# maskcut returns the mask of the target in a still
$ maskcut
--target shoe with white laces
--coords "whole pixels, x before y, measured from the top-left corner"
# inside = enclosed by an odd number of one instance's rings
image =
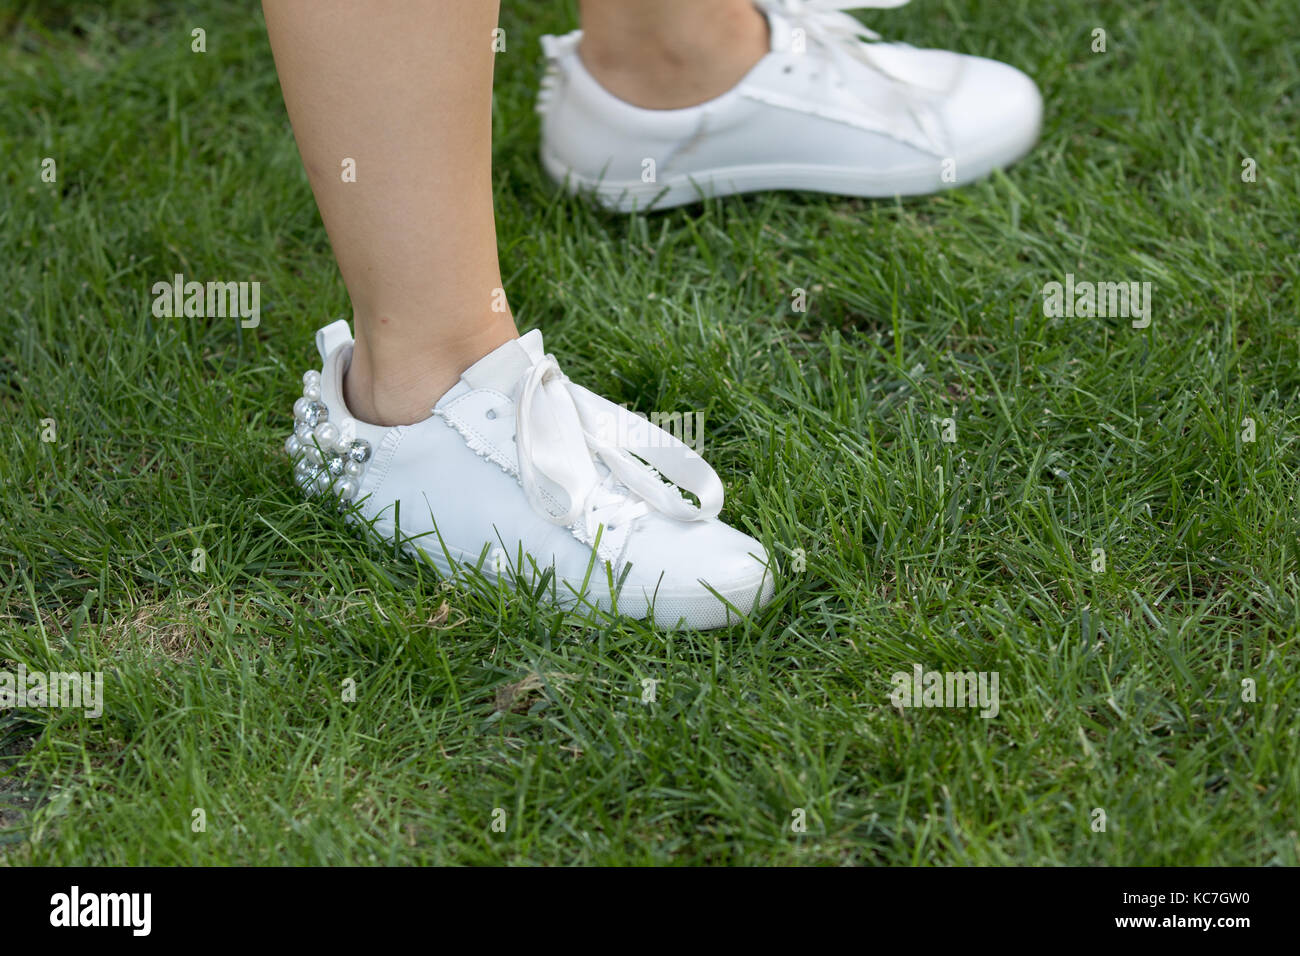
[[[770,50],[733,89],[714,99],[690,108],[661,110],[641,109],[611,95],[588,73],[577,51],[582,31],[541,39],[548,62],[536,108],[542,116],[541,160],[550,177],[572,190],[592,192],[603,205],[623,211],[669,208],[713,196],[777,189],[805,190],[864,197],[924,194],[970,182],[1025,155],[1039,136],[1043,102],[1033,80],[1011,66],[989,59],[883,41],[844,10],[867,7],[898,7],[908,0],[759,0],[770,27]]]
[[[555,570],[547,593],[561,606],[597,608],[640,619],[652,613],[659,626],[709,628],[732,624],[772,599],[775,582],[762,544],[718,520],[724,489],[715,471],[692,449],[661,428],[571,382],[544,350],[540,330],[506,343],[469,368],[432,409],[432,417],[411,426],[375,426],[351,418],[343,399],[343,380],[352,356],[353,340],[347,322],[340,320],[318,331],[316,339],[324,368],[304,374],[303,397],[294,404],[295,430],[285,443],[299,484],[313,496],[341,500],[351,520],[364,523],[382,538],[426,557],[447,577],[475,568],[490,582],[537,584],[545,570]],[[681,489],[695,495],[698,505],[682,496]]]

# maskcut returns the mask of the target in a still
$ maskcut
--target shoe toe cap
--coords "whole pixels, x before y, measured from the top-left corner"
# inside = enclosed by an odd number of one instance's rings
[[[758,597],[763,604],[770,598],[774,589],[769,557],[761,542],[719,521],[680,522],[658,517],[635,534],[626,559],[633,565],[627,583],[663,595],[708,594],[710,589],[746,612]]]
[[[965,57],[961,78],[943,110],[943,121],[951,140],[961,177],[963,162],[991,168],[1013,161],[1029,149],[1037,138],[1042,119],[1043,101],[1037,86],[1029,76],[1008,64],[977,57]]]

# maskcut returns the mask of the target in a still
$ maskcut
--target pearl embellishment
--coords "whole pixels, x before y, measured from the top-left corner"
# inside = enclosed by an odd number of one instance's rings
[[[343,429],[331,421],[331,410],[321,399],[321,372],[309,369],[302,377],[303,387],[302,396],[295,401],[293,411],[295,420],[294,431],[285,441],[285,452],[294,462],[295,481],[310,494],[332,489],[342,502],[351,501],[359,492],[372,449],[367,441],[353,438],[355,426],[352,420],[345,418]]]

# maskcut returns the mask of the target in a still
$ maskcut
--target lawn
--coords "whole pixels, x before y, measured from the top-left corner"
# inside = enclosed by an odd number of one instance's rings
[[[1297,320],[1300,309],[1300,155],[1294,7],[1279,0],[1136,2],[926,0],[860,16],[890,38],[1003,58],[1035,76],[1047,101],[1043,139],[1032,156],[1003,174],[937,197],[892,202],[774,193],[625,218],[555,191],[536,162],[538,35],[574,26],[575,5],[506,2],[495,104],[495,184],[504,280],[521,328],[539,327],[573,379],[638,410],[702,415],[704,452],[726,483],[725,519],[760,538],[781,563],[776,601],[726,632],[661,632],[636,622],[575,619],[527,595],[455,584],[354,534],[338,516],[300,499],[281,448],[317,327],[349,310],[287,123],[262,23],[247,3],[17,2],[0,11],[0,409],[0,672],[102,672],[104,712],[33,706],[0,709],[0,862],[11,864],[1297,864],[1300,803]],[[261,322],[153,317],[151,287],[173,277],[261,282]],[[1150,282],[1151,319],[1045,315],[1045,286],[1077,282]],[[928,672],[997,675],[999,708],[894,706],[895,675]]]

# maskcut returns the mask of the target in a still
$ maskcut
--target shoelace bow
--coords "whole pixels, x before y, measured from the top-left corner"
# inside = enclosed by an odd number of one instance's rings
[[[843,81],[847,73],[845,67],[854,59],[886,77],[897,85],[909,112],[931,148],[939,152],[945,152],[943,133],[936,122],[923,92],[895,73],[874,54],[871,45],[863,40],[880,40],[881,36],[847,13],[851,9],[877,9],[896,8],[904,5],[910,0],[778,0],[777,8],[790,22],[803,31],[807,41],[816,44],[828,54],[836,80]]]
[[[715,471],[692,449],[663,429],[572,382],[562,373],[554,357],[548,353],[525,374],[513,407],[520,481],[533,508],[556,524],[569,526],[585,514],[591,531],[598,522],[611,528],[654,510],[684,522],[715,518],[721,510],[725,491]],[[568,497],[568,511],[553,513],[543,494],[540,475],[559,486]],[[696,495],[699,506],[684,499],[678,488]],[[601,462],[609,472],[602,477],[596,463]]]

